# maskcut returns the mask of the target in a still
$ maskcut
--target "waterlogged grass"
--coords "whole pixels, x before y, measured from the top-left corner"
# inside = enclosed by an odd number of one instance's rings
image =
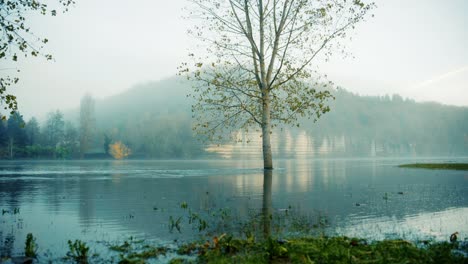
[[[113,244],[103,241],[105,248],[97,254],[90,255],[97,250],[80,240],[68,241],[69,250],[64,258],[49,260],[53,263],[130,263],[134,264],[159,262],[180,263],[468,263],[468,242],[466,238],[451,243],[430,241],[412,242],[396,239],[370,242],[364,239],[335,236],[336,237],[326,237],[324,230],[328,225],[328,218],[320,213],[316,215],[301,215],[300,211],[290,206],[273,214],[271,210],[264,211],[260,214],[254,210],[246,220],[235,219],[228,208],[214,209],[207,211],[194,211],[184,202],[179,206],[184,209],[181,216],[169,217],[168,232],[177,232],[182,233],[188,230],[197,231],[200,235],[198,241],[184,242],[176,246],[156,245],[151,242],[131,237],[126,241]],[[33,234],[28,234],[25,246],[25,259],[29,261],[35,259],[40,263],[44,262],[37,253],[39,247]],[[389,199],[386,192],[383,199]],[[9,260],[8,256],[0,261]]]
[[[280,238],[276,236],[258,237],[238,237],[224,233],[218,236],[213,236],[194,242],[181,244],[177,247],[154,245],[144,240],[136,240],[132,238],[117,245],[108,244],[108,250],[118,253],[117,258],[108,259],[102,258],[97,255],[89,256],[90,248],[81,240],[69,241],[69,251],[66,258],[54,260],[54,262],[83,264],[88,263],[152,263],[155,259],[173,264],[180,263],[364,263],[468,263],[468,240],[451,242],[424,241],[416,243],[397,239],[370,242],[364,239],[344,237],[310,236]],[[28,234],[29,240],[34,241],[33,236]],[[37,243],[33,246],[37,249]]]
[[[165,247],[161,246],[157,247],[146,246],[146,249],[140,252],[134,252],[129,254],[128,257],[132,259],[136,258],[136,259],[140,258],[141,259],[155,258],[161,255],[166,255],[169,249]]]
[[[258,242],[254,242],[225,236],[217,241],[198,245],[196,259],[188,261],[183,258],[175,258],[169,263],[467,263],[468,259],[460,252],[456,253],[457,244],[447,243],[448,242],[428,244],[423,247],[404,240],[387,240],[368,243],[364,240],[344,237],[308,237],[288,239],[275,239],[271,238]],[[189,248],[193,248],[192,244]]]
[[[162,246],[153,246],[146,243],[145,240],[136,240],[131,236],[129,240],[125,241],[121,244],[109,244],[108,249],[119,253],[119,259],[118,263],[146,263],[147,259],[157,258],[160,256],[165,256],[170,249],[166,247]]]
[[[113,251],[122,252],[127,252],[131,250],[131,246],[132,246],[128,241],[124,241],[124,243],[120,245],[113,245],[109,246],[109,249]]]
[[[454,170],[468,170],[468,163],[416,163],[414,164],[406,164],[400,165],[397,167],[404,168],[414,168],[429,169],[433,169]]]
[[[468,247],[466,242],[457,242],[453,243],[443,242],[427,242],[417,244],[404,240],[388,240],[369,242],[363,239],[343,237],[329,237],[323,236],[311,237],[277,238],[270,237],[257,239],[253,237],[245,238],[236,238],[226,233],[209,239],[196,242],[192,242],[181,245],[177,248],[143,246],[144,250],[131,251],[133,242],[126,242],[122,245],[126,253],[121,255],[119,263],[146,263],[150,259],[156,259],[167,254],[175,256],[168,260],[170,264],[185,263],[456,263],[468,263]]]
[[[85,242],[79,240],[75,240],[73,243],[71,240],[68,240],[69,251],[67,253],[67,258],[70,259],[79,264],[88,264],[89,262],[89,252],[90,248],[87,246]]]
[[[37,254],[37,250],[38,246],[37,247],[36,239],[33,235],[32,233],[28,233],[26,238],[25,247],[25,255],[26,257],[35,258]]]
[[[388,240],[369,242],[363,239],[343,237],[327,237],[323,236],[315,237],[276,238],[270,237],[265,239],[245,238],[236,238],[231,235],[223,234],[209,240],[187,243],[175,248],[148,245],[143,240],[137,247],[134,241],[126,242],[118,246],[109,246],[109,250],[120,252],[119,258],[112,260],[94,257],[92,261],[88,262],[87,249],[84,255],[82,249],[86,247],[84,243],[72,243],[74,253],[72,258],[68,258],[64,263],[126,263],[137,264],[150,263],[164,256],[169,255],[164,261],[172,264],[195,263],[287,263],[377,263],[435,263],[468,263],[468,245],[465,241],[452,243],[446,242],[428,242],[417,244],[404,240]]]

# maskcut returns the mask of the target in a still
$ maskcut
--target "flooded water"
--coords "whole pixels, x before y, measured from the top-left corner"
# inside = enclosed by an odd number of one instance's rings
[[[327,233],[376,239],[390,238],[447,240],[451,233],[459,231],[461,239],[468,237],[468,171],[408,169],[398,168],[398,164],[429,161],[444,162],[467,162],[468,158],[443,158],[439,159],[322,159],[282,160],[276,161],[276,168],[268,178],[261,168],[261,161],[218,160],[198,161],[0,161],[0,256],[20,255],[23,251],[27,233],[33,233],[37,240],[41,254],[52,258],[66,255],[68,239],[80,239],[98,246],[102,241],[115,242],[122,241],[130,237],[149,240],[155,243],[169,245],[196,237],[198,231],[186,221],[188,212],[229,212],[230,217],[225,218],[216,213],[210,223],[225,221],[225,226],[236,227],[232,222],[255,218],[266,206],[273,215],[288,212],[296,218],[311,222],[315,219],[326,219],[322,231]],[[181,216],[180,232],[169,229],[171,221]],[[264,185],[265,178],[269,183]]]

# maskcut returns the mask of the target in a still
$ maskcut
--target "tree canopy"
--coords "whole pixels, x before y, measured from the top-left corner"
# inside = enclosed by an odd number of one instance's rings
[[[265,1],[237,0],[222,1],[208,0],[191,0],[190,16],[202,20],[189,32],[200,40],[204,49],[197,54],[190,53],[194,63],[183,63],[180,68],[180,73],[185,74],[195,82],[192,97],[197,101],[192,108],[197,122],[195,128],[199,133],[207,135],[211,139],[221,138],[240,128],[247,129],[255,125],[261,129],[263,142],[264,168],[272,168],[271,145],[270,140],[271,128],[278,124],[299,125],[298,117],[308,117],[316,120],[323,114],[329,111],[326,101],[332,97],[323,81],[316,81],[320,76],[317,71],[318,58],[327,60],[334,51],[345,52],[345,48],[340,41],[348,37],[348,33],[357,23],[361,22],[374,5],[365,3],[359,0],[350,1],[342,0],[269,0]]]

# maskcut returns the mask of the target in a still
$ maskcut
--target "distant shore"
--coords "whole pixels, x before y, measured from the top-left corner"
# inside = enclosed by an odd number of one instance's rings
[[[400,165],[397,167],[404,168],[415,168],[426,169],[430,169],[437,170],[435,169],[446,170],[468,170],[468,163],[415,163],[413,164],[406,164]]]

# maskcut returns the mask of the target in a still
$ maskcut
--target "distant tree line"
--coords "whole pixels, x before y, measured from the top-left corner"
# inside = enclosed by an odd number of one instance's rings
[[[372,96],[359,96],[343,89],[339,89],[334,93],[336,100],[330,104],[331,111],[316,123],[304,121],[302,128],[309,134],[321,139],[336,136],[345,136],[349,153],[362,153],[374,147],[384,155],[410,154],[422,156],[445,155],[468,155],[468,108],[445,105],[433,102],[418,103],[410,99],[405,99],[398,95]]]
[[[119,141],[119,148],[111,148],[113,142],[108,136],[104,145],[104,149],[97,149],[95,144],[97,135],[94,114],[94,108],[95,100],[88,94],[82,98],[80,108],[80,117],[77,125],[70,121],[65,120],[64,115],[60,110],[53,111],[48,114],[46,120],[41,126],[34,116],[26,122],[23,117],[19,112],[15,112],[9,116],[8,120],[0,122],[0,158],[5,159],[73,159],[94,157],[103,158],[108,158],[113,157],[117,159],[122,159],[130,155],[130,149],[125,149],[125,145]],[[126,150],[122,154],[114,151],[122,149]]]
[[[65,121],[62,112],[57,110],[48,114],[46,122],[41,127],[35,117],[25,122],[20,113],[16,112],[10,116],[6,122],[0,122],[0,157],[12,159],[23,158],[40,158],[55,159],[76,158],[79,152],[78,145],[78,129],[69,121]]]
[[[140,159],[180,159],[203,158],[210,154],[205,151],[207,146],[198,141],[192,130],[192,122],[189,99],[183,97],[184,91],[182,86],[172,90],[168,96],[161,92],[167,90],[150,84],[128,94],[97,102],[89,95],[83,96],[79,111],[65,114],[58,110],[49,113],[45,121],[40,124],[35,117],[25,121],[18,111],[5,121],[0,122],[0,159],[28,158],[33,159],[123,158]],[[310,120],[300,120],[301,127],[287,130],[294,141],[305,133],[314,140],[314,148],[319,148],[327,141],[330,148],[337,148],[337,144],[345,145],[340,155],[350,156],[407,156],[468,155],[468,108],[442,105],[435,103],[420,103],[397,96],[359,96],[342,89],[332,92],[337,99],[329,105],[332,110],[315,123]],[[286,134],[275,131],[278,135],[280,149],[291,139],[283,138]],[[276,157],[295,157],[280,150]],[[163,86],[175,86],[174,81],[168,80]]]
[[[191,119],[187,113],[168,111],[162,113],[154,113],[126,115],[115,112],[112,118],[97,121],[95,115],[95,100],[88,94],[81,99],[78,117],[67,121],[64,114],[59,110],[54,111],[49,113],[45,121],[41,125],[34,116],[26,122],[20,113],[16,112],[9,117],[7,121],[0,122],[0,159],[100,159],[113,158],[117,159],[132,158],[152,159],[193,158],[201,157],[204,152],[202,145],[194,138],[191,128]]]

